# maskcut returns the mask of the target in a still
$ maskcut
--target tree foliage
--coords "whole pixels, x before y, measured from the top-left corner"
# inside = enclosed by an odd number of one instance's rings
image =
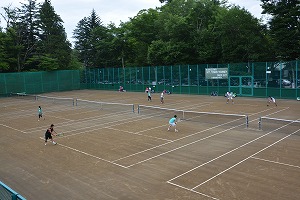
[[[38,17],[39,40],[38,44],[39,48],[39,52],[38,52],[41,57],[41,61],[48,61],[46,62],[53,61],[53,66],[50,68],[45,66],[45,69],[55,70],[56,69],[65,69],[69,66],[71,58],[71,45],[67,38],[64,27],[63,26],[63,22],[59,15],[56,14],[54,9],[49,0],[45,0],[43,4],[40,7]]]
[[[6,27],[0,27],[0,70],[5,72],[16,71],[50,70],[65,69],[77,69],[83,66],[88,67],[106,67],[189,64],[249,62],[299,59],[300,51],[299,8],[300,4],[291,0],[261,0],[264,13],[269,14],[271,18],[268,24],[264,24],[243,8],[233,5],[228,5],[228,0],[158,0],[162,3],[161,7],[139,11],[136,16],[118,26],[112,23],[105,26],[94,9],[90,14],[79,21],[73,33],[75,47],[72,50],[63,25],[63,21],[55,11],[50,0],[44,0],[41,4],[37,4],[35,0],[28,0],[22,3],[20,8],[5,7],[1,15],[5,22]]]
[[[67,38],[62,19],[56,14],[50,0],[46,0],[41,4],[37,4],[35,0],[28,0],[28,2],[22,3],[20,8],[12,8],[9,6],[4,8],[5,13],[0,15],[6,20],[6,26],[1,33],[1,37],[3,37],[3,41],[0,45],[0,49],[2,49],[3,57],[0,64],[2,71],[28,71],[45,70],[68,69],[72,68],[71,64],[71,45]]]
[[[271,19],[269,21],[270,32],[270,36],[274,44],[275,52],[278,60],[292,60],[300,58],[300,5],[299,0],[261,0],[262,3],[263,13],[271,15]]]

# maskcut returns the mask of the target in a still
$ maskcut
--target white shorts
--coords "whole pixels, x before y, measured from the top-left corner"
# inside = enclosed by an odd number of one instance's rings
[[[233,99],[233,97],[231,96],[229,96],[228,99]]]
[[[174,126],[176,126],[176,123],[169,123],[169,125]]]

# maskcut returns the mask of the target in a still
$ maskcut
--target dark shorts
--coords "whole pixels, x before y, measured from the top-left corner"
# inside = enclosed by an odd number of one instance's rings
[[[51,133],[47,132],[45,134],[45,141],[49,140],[47,139],[52,139],[52,137]]]
[[[42,114],[39,114],[39,118],[42,117]]]

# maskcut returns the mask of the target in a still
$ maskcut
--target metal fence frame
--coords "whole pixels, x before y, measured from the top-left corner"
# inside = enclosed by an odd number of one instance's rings
[[[247,96],[260,97],[264,97],[271,96],[279,98],[295,99],[300,95],[299,91],[300,87],[300,70],[298,65],[298,61],[291,61],[289,62],[271,62],[249,63],[215,64],[189,65],[163,66],[136,67],[114,68],[88,68],[81,73],[81,88],[91,89],[114,90],[118,90],[121,85],[128,91],[135,91],[139,92],[144,91],[146,87],[152,87],[155,91],[160,92],[165,89],[172,93],[183,94],[192,94],[209,95],[213,92],[217,92],[219,95],[224,94],[228,91],[232,91],[243,97],[242,90],[252,89]],[[205,79],[205,68],[228,68],[228,79]],[[237,84],[232,77],[253,77],[244,83],[242,78]]]

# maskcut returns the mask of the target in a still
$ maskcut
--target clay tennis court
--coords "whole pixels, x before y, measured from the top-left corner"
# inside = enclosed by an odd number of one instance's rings
[[[123,200],[134,199],[201,199],[205,200],[216,199],[230,200],[235,199],[270,199],[274,200],[285,199],[293,200],[300,199],[300,122],[300,101],[277,99],[277,107],[273,104],[267,105],[266,99],[240,97],[234,98],[234,104],[226,103],[226,98],[221,96],[216,97],[193,95],[165,95],[165,104],[161,104],[158,93],[152,95],[153,102],[148,102],[146,93],[140,93],[91,90],[79,90],[75,91],[43,94],[49,97],[58,97],[127,104],[134,104],[134,113],[129,105],[108,107],[95,103],[74,105],[68,101],[35,100],[21,97],[1,98],[0,115],[0,180],[29,200],[41,199],[46,200],[68,199],[72,200],[91,199],[118,199]],[[173,109],[199,112],[199,115],[186,116],[177,125],[179,132],[167,131],[169,118],[176,112],[167,109]],[[50,124],[55,124],[54,130],[64,135],[56,138],[57,146],[48,142],[45,147],[43,136]],[[45,119],[38,121],[37,110],[39,105],[42,107]],[[282,121],[262,119],[260,130],[259,125],[260,117],[278,118],[288,120]],[[160,107],[165,109],[145,109],[141,106],[138,114],[138,105]],[[211,114],[210,113],[236,114],[238,116]]]

